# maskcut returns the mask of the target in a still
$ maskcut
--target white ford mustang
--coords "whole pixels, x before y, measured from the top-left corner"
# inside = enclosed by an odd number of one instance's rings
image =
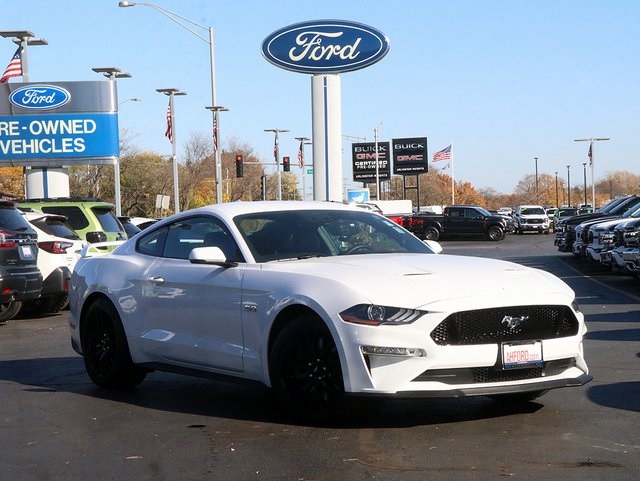
[[[124,387],[139,384],[151,369],[204,375],[220,375],[262,382],[302,409],[323,410],[333,407],[347,394],[418,396],[500,395],[529,400],[553,388],[582,385],[591,379],[583,355],[584,317],[574,304],[574,291],[550,273],[507,262],[435,253],[431,246],[379,214],[354,207],[322,202],[252,202],[220,204],[183,212],[160,221],[118,247],[109,255],[81,258],[74,269],[70,297],[70,324],[73,348],[82,355],[89,377],[101,387]]]

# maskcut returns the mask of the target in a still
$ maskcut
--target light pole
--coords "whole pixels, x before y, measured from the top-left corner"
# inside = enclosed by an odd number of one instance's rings
[[[294,138],[300,142],[298,155],[299,165],[302,170],[302,180],[303,196],[303,200],[306,200],[306,187],[305,176],[304,153],[304,145],[308,145],[312,144],[309,138],[305,137],[296,137]]]
[[[536,204],[539,204],[539,193],[538,174],[538,157],[534,157],[535,165],[535,177],[536,197]]]
[[[375,164],[376,186],[376,200],[381,200],[380,184],[379,171],[379,160],[378,145],[378,141],[379,129],[382,124],[382,121],[378,126],[374,128],[374,138],[375,160]]]
[[[274,155],[276,163],[277,177],[277,200],[282,200],[282,193],[281,174],[279,166],[280,165],[279,144],[279,133],[288,132],[290,131],[287,129],[264,129],[265,132],[275,132],[274,149]]]
[[[555,181],[556,199],[556,208],[559,208],[559,204],[558,187],[558,173],[559,172],[555,171]]]
[[[37,46],[42,45],[48,45],[48,42],[43,38],[35,38],[34,34],[30,31],[24,30],[17,30],[13,31],[0,31],[0,36],[7,38],[13,38],[13,42],[20,46],[21,53],[20,58],[20,65],[22,80],[24,82],[29,82],[28,46],[33,45]],[[26,198],[30,198],[27,186],[28,184],[26,170],[32,167],[23,167],[23,174],[25,177],[24,186],[24,193]]]
[[[168,96],[169,96],[169,116],[168,121],[170,122],[169,139],[172,145],[172,158],[173,172],[174,194],[174,207],[175,213],[180,212],[179,199],[179,191],[178,170],[176,150],[176,128],[174,102],[174,96],[179,96],[186,95],[186,93],[175,88],[162,88],[155,90]]]
[[[20,30],[16,31],[0,31],[0,36],[7,38],[13,38],[14,43],[21,46],[21,65],[23,82],[29,82],[28,55],[28,51],[27,47],[31,45],[48,45],[48,42],[43,38],[36,38],[32,32],[24,30]]]
[[[121,195],[120,178],[119,157],[114,164],[114,193],[116,209],[116,216],[122,216],[121,207]],[[130,78],[131,74],[122,71],[117,67],[95,67],[91,69],[97,73],[101,73],[111,81],[115,82],[116,79],[121,78]],[[117,94],[117,87],[116,92]]]
[[[222,203],[222,190],[221,185],[222,179],[220,145],[219,141],[220,137],[220,128],[218,112],[229,111],[225,106],[206,106],[205,108],[213,112],[214,116],[213,125],[213,143],[215,167],[216,189],[216,203]]]
[[[586,182],[586,162],[584,162],[583,165],[584,184],[584,188],[583,186],[584,192],[584,202],[585,206],[584,206],[586,209],[587,201]]]
[[[216,88],[214,42],[213,28],[204,26],[178,14],[152,3],[124,1],[120,1],[118,7],[132,7],[138,5],[150,7],[154,9],[205,42],[209,45],[210,67],[211,99],[211,106],[216,106]],[[216,166],[216,203],[222,203],[222,183],[219,175],[221,172],[221,158],[218,148],[214,154]],[[212,132],[214,147],[216,141],[215,134],[216,126],[218,122],[218,110],[212,109],[212,117],[213,127]],[[208,38],[203,37],[191,28],[179,20],[187,22],[192,25],[208,32]]]
[[[595,154],[594,156],[593,142],[602,141],[607,141],[611,138],[585,138],[583,139],[573,139],[577,142],[588,141],[590,142],[589,154],[589,161],[591,169],[592,185],[592,202],[591,204],[594,211],[596,207],[595,196],[595,191],[594,170],[594,166],[595,162],[594,160]]]
[[[567,205],[571,207],[571,203],[570,198],[571,200],[570,193],[570,188],[571,190],[570,181],[570,165],[567,165]]]

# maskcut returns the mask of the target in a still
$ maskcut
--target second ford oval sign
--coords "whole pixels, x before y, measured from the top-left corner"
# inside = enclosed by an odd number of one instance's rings
[[[294,24],[275,31],[264,40],[262,46],[262,54],[271,63],[281,68],[301,73],[317,74],[322,73],[337,73],[351,71],[366,67],[382,59],[389,51],[389,41],[385,35],[376,29],[359,23],[337,20],[318,20]]]

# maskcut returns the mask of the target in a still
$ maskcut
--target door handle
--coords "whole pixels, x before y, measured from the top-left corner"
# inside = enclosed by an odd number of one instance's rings
[[[152,284],[156,285],[160,285],[164,284],[165,280],[164,278],[157,276],[155,276],[148,279],[148,281]]]

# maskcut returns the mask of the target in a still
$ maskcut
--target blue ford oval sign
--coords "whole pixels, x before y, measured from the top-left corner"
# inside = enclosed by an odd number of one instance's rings
[[[389,41],[385,35],[376,29],[359,23],[336,20],[318,20],[294,24],[275,31],[264,40],[262,46],[262,54],[271,63],[281,68],[297,72],[313,74],[324,73],[337,73],[351,71],[366,67],[378,61],[386,55],[389,49]]]
[[[65,89],[57,86],[49,85],[30,85],[28,86],[19,88],[12,92],[9,98],[10,102],[15,106],[25,109],[34,110],[47,110],[57,108],[68,103],[72,95]]]

